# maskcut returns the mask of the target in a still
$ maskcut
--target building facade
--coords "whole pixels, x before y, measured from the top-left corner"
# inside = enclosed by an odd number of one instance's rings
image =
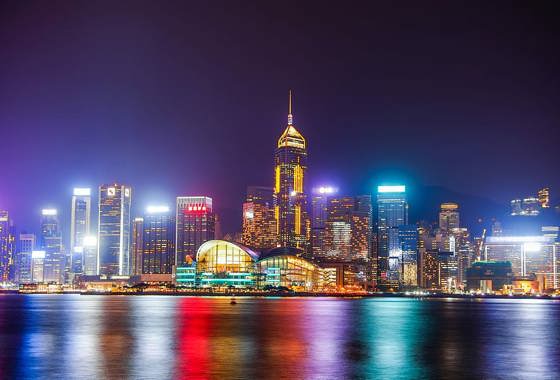
[[[275,247],[277,243],[276,226],[276,220],[274,216],[274,192],[272,188],[266,187],[250,186],[247,190],[247,197],[243,205],[242,234],[242,243],[247,246],[260,249],[271,248]]]
[[[384,290],[391,289],[395,290],[400,286],[401,278],[401,245],[398,238],[398,227],[404,225],[408,225],[408,206],[406,198],[406,187],[402,185],[394,186],[378,186],[377,191],[377,230],[378,240],[377,259],[378,275],[377,284],[380,289]]]
[[[199,247],[205,242],[215,238],[215,214],[213,208],[212,198],[204,196],[183,196],[177,197],[176,204],[176,241],[175,259],[176,265],[182,267],[191,264],[196,258],[196,254]]]
[[[14,269],[13,265],[14,261],[16,244],[15,239],[15,231],[11,220],[8,211],[0,210],[0,282],[6,282],[14,280]]]
[[[105,276],[126,276],[130,274],[130,246],[131,224],[131,209],[132,189],[124,185],[115,183],[113,184],[104,184],[99,187],[99,210],[98,233],[97,241],[98,245],[98,274]]]
[[[142,265],[141,274],[171,274],[175,263],[175,217],[168,207],[153,207],[148,209],[143,219],[143,235],[142,242],[143,246],[141,255]]]
[[[67,256],[67,270],[76,274],[83,274],[83,256],[84,250],[83,243],[84,237],[90,235],[91,213],[91,188],[74,188],[71,205],[70,245],[70,255]]]
[[[18,251],[16,256],[15,265],[15,276],[17,284],[24,284],[32,282],[32,253],[35,249],[36,243],[36,236],[33,234],[25,234],[23,233],[19,235],[19,240]]]
[[[141,275],[143,262],[142,258],[143,248],[143,228],[144,218],[140,217],[136,217],[133,222],[132,231],[131,248],[132,262],[131,266],[132,270],[132,275]]]
[[[41,230],[41,248],[45,253],[43,274],[45,282],[64,283],[65,265],[65,255],[63,251],[62,241],[62,237],[58,215],[58,211],[55,209],[42,209]]]
[[[277,228],[278,245],[282,247],[294,247],[307,250],[310,238],[310,222],[307,216],[307,196],[305,192],[305,182],[307,166],[307,143],[305,139],[293,124],[291,91],[290,93],[288,119],[288,125],[278,140],[274,158],[275,168],[274,176],[275,216]]]

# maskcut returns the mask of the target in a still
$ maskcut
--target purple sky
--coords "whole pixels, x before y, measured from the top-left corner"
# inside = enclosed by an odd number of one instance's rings
[[[419,189],[428,184],[505,203],[512,197],[528,195],[542,185],[550,185],[554,194],[560,187],[558,133],[560,114],[559,48],[560,27],[555,10],[543,3],[475,2],[338,2],[332,7],[326,2],[267,2],[15,1],[0,3],[0,168],[0,207],[11,211],[20,229],[36,229],[41,208],[50,204],[69,214],[71,188],[118,180],[133,185],[137,211],[151,202],[172,202],[176,195],[205,194],[212,196],[225,221],[225,230],[237,229],[246,185],[271,185],[274,145],[286,122],[288,88],[295,89],[295,124],[309,140],[309,185],[329,182],[350,194],[371,192],[375,183],[386,179],[401,180]]]

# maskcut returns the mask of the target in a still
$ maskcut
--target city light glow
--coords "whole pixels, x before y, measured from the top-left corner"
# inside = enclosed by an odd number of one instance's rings
[[[33,251],[32,252],[32,259],[44,259],[46,255],[46,252],[43,250],[35,250]]]
[[[376,189],[378,189],[378,193],[403,193],[406,191],[406,187],[403,185],[381,185]]]
[[[83,238],[83,246],[86,247],[95,247],[97,244],[97,240],[96,236],[88,235]]]
[[[146,210],[148,214],[162,213],[166,213],[170,211],[170,209],[168,206],[162,205],[159,205],[155,206],[148,206]]]
[[[90,196],[91,194],[91,189],[89,188],[74,188],[73,193],[73,195],[78,196]]]
[[[42,215],[45,216],[56,216],[57,214],[57,209],[43,209],[42,211]]]

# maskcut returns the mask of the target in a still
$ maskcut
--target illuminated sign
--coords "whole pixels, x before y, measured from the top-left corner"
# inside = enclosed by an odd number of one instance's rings
[[[78,196],[90,196],[91,194],[91,189],[89,188],[74,188],[73,193],[73,195]]]
[[[543,243],[548,242],[550,238],[546,236],[492,236],[486,238],[486,243]]]
[[[57,214],[57,210],[55,209],[43,209],[42,211],[42,215],[47,216],[56,216]]]
[[[169,207],[164,205],[160,206],[148,206],[147,209],[147,213],[153,214],[154,213],[166,213],[170,211]]]
[[[44,251],[32,251],[32,259],[44,259],[46,255],[46,252]]]
[[[403,193],[406,191],[406,187],[403,185],[396,185],[392,186],[382,185],[383,186],[378,186],[378,193]]]
[[[254,218],[254,214],[253,211],[246,211],[245,213],[245,217],[249,219],[253,219]]]
[[[107,195],[110,197],[114,197],[116,193],[116,189],[113,187],[109,187],[107,190]]]
[[[185,212],[204,212],[207,210],[206,206],[202,205],[189,205],[185,210]]]
[[[125,188],[125,197],[129,197],[130,195],[130,190],[129,188]]]

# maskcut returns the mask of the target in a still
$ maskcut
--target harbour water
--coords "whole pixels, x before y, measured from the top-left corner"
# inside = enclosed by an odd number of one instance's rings
[[[0,295],[0,378],[32,379],[43,378],[68,379],[117,378],[160,379],[173,378],[322,379],[377,378],[381,379],[438,378],[547,379],[560,378],[560,301],[491,299],[486,300],[370,298],[366,299],[312,298],[239,298],[233,306],[229,298],[209,297],[144,296]]]

